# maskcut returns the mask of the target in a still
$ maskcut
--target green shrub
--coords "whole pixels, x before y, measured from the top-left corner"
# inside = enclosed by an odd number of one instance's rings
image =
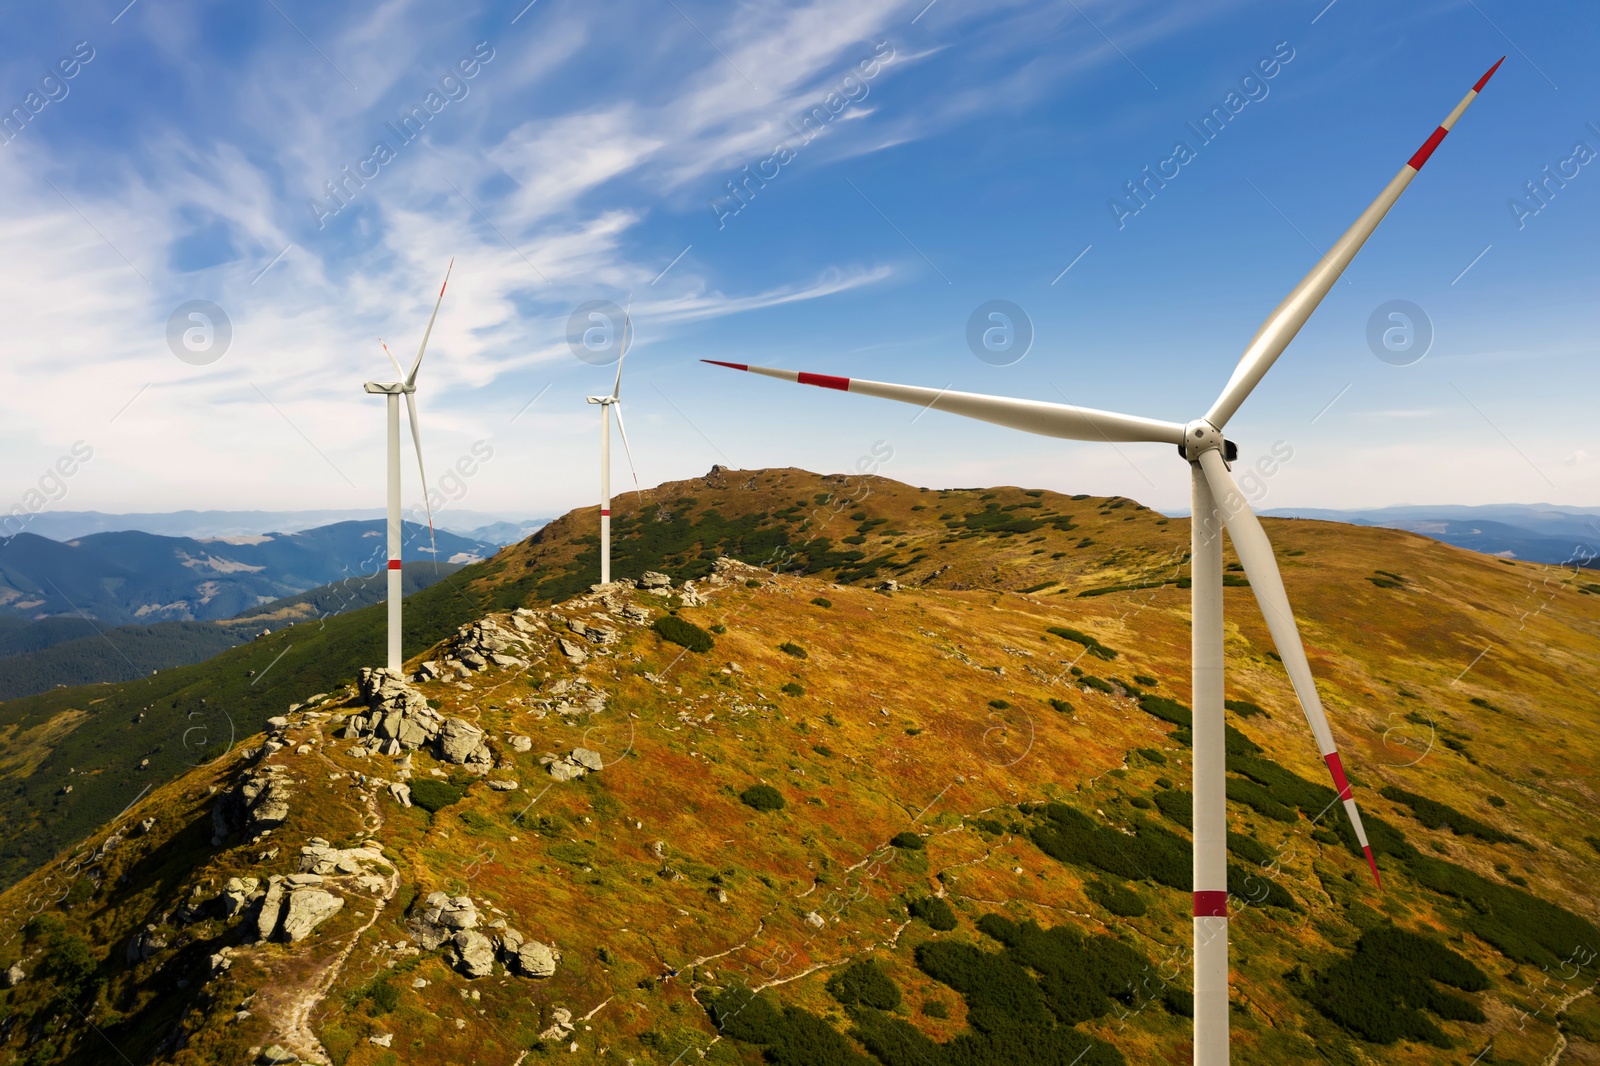
[[[430,812],[436,812],[459,801],[465,794],[463,790],[448,782],[423,778],[410,782],[412,800],[414,805]]]
[[[897,834],[888,841],[894,847],[906,850],[924,850],[925,842],[917,833],[906,831]]]
[[[808,653],[804,648],[792,642],[785,642],[777,646],[778,649],[791,656],[802,660],[808,658]]]
[[[761,587],[762,583],[760,580],[752,578],[745,581],[745,586],[748,588],[757,588]]]
[[[774,811],[783,809],[786,805],[784,797],[772,786],[764,784],[755,784],[740,793],[739,798],[746,805],[760,811]]]
[[[988,702],[990,707],[999,710],[1009,709],[1012,705],[1004,699],[995,699]]]
[[[936,896],[926,896],[913,901],[909,904],[908,909],[912,917],[920,919],[934,929],[940,931],[950,931],[957,927],[957,919],[955,913],[945,900]]]
[[[937,1000],[927,1000],[922,1004],[921,1013],[929,1017],[944,1019],[949,1018],[949,1008],[944,1002]]]
[[[831,758],[835,754],[833,750],[822,744],[817,744],[812,747],[813,752],[825,758]]]
[[[1259,716],[1271,718],[1268,712],[1253,702],[1239,699],[1229,699],[1225,701],[1225,708],[1246,718]]]
[[[1154,798],[1155,804],[1165,816],[1174,822],[1192,830],[1193,826],[1193,796],[1189,791],[1168,790],[1157,793]]]
[[[1063,699],[1049,698],[1047,701],[1049,705],[1059,713],[1070,715],[1074,713],[1074,706],[1068,701]]]
[[[810,602],[814,605],[824,608],[831,608],[833,604],[831,601],[824,597],[819,596],[813,598]]]
[[[1387,786],[1379,791],[1386,798],[1410,808],[1417,820],[1430,829],[1449,827],[1456,836],[1473,836],[1491,843],[1522,843],[1517,838],[1429,798],[1408,792],[1395,786]]]
[[[1141,810],[1149,810],[1154,808],[1153,801],[1143,796],[1135,795],[1129,798],[1129,803],[1134,807]]]
[[[726,633],[726,626],[719,623],[718,624],[714,624],[710,627],[710,632],[717,635],[722,635]]]
[[[1158,749],[1146,747],[1135,749],[1135,753],[1148,762],[1155,765],[1166,765],[1168,760],[1165,754]]]
[[[900,1004],[901,996],[898,986],[879,968],[875,960],[869,958],[855,963],[829,978],[826,984],[827,991],[840,1003],[847,1007],[863,1005],[882,1011],[891,1011]]]
[[[652,625],[653,630],[665,640],[684,647],[691,651],[701,653],[711,650],[714,645],[714,641],[710,633],[696,625],[678,617],[668,615],[658,618]]]
[[[1123,885],[1110,881],[1096,879],[1085,884],[1085,894],[1093,901],[1111,913],[1121,917],[1138,917],[1146,914],[1147,908],[1143,900],[1134,892]]]
[[[1047,632],[1063,639],[1083,645],[1092,656],[1108,661],[1116,659],[1118,652],[1100,642],[1095,638],[1078,630],[1068,627],[1048,627]]]
[[[1501,797],[1497,795],[1488,795],[1485,800],[1492,806],[1498,808],[1504,808],[1507,802]]]
[[[496,823],[491,819],[475,811],[461,811],[457,817],[471,829],[480,832],[492,828]]]
[[[1366,931],[1351,954],[1316,978],[1307,996],[1320,1012],[1371,1043],[1390,1044],[1406,1039],[1449,1048],[1451,1042],[1423,1010],[1447,1020],[1482,1024],[1487,1018],[1473,1002],[1439,989],[1440,983],[1465,991],[1483,991],[1490,985],[1485,974],[1464,957],[1434,941],[1387,924]]]
[[[370,1013],[379,1016],[390,1013],[399,1008],[400,990],[386,981],[381,980],[376,982],[368,988],[366,997],[371,1004]]]
[[[1082,685],[1109,695],[1115,694],[1112,686],[1107,682],[1093,675],[1085,674],[1078,679]]]
[[[789,696],[798,698],[805,694],[805,690],[803,686],[797,683],[791,682],[783,685],[780,691]]]
[[[1144,674],[1134,674],[1134,681],[1139,684],[1144,686],[1151,687],[1157,686],[1159,683],[1158,679]]]

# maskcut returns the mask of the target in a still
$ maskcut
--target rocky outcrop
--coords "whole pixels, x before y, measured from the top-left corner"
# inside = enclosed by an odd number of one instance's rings
[[[0,975],[0,984],[7,988],[14,988],[21,984],[26,978],[26,974],[19,962],[15,963]]]
[[[155,925],[147,925],[131,938],[125,950],[125,959],[130,965],[145,961],[168,946],[168,941],[158,930]]]
[[[462,626],[447,644],[443,664],[434,659],[422,665],[422,679],[429,680],[447,676],[462,679],[491,665],[503,668],[526,668],[528,635],[536,630],[531,612],[519,608],[509,619],[516,632],[504,630],[493,617],[486,617]]]
[[[227,837],[240,830],[251,836],[281,825],[288,817],[293,794],[286,779],[287,768],[280,765],[266,765],[247,770],[236,783],[223,794],[212,810],[213,844],[219,844]]]
[[[458,931],[474,929],[478,924],[478,914],[473,901],[466,895],[451,897],[436,891],[429,895],[407,924],[409,935],[425,950],[433,950],[455,935]]]
[[[298,868],[300,873],[324,876],[357,874],[368,864],[388,865],[382,854],[382,844],[376,840],[370,840],[359,848],[343,849],[334,848],[324,838],[313,838],[302,848]]]
[[[588,773],[603,770],[605,763],[600,753],[580,747],[574,749],[570,754],[559,757],[548,755],[541,760],[546,765],[551,776],[558,781],[569,781],[583,776]]]
[[[644,589],[669,589],[672,584],[672,579],[666,574],[653,571],[646,571],[640,578],[640,587]]]
[[[344,899],[320,888],[300,888],[290,894],[281,925],[281,936],[291,943],[304,939],[320,924],[338,912],[344,905]]]
[[[547,978],[555,974],[560,955],[554,948],[536,940],[527,939],[515,929],[507,928],[501,936],[499,945],[501,957],[508,969],[524,976],[538,978]]]
[[[254,901],[264,896],[259,879],[254,877],[233,877],[228,879],[218,899],[218,905],[224,918],[231,918],[241,913]]]
[[[264,942],[271,938],[276,931],[282,914],[286,892],[283,877],[275,874],[269,881],[256,916],[256,927],[257,939]]]
[[[434,754],[443,761],[461,765],[476,773],[487,773],[494,761],[483,730],[462,718],[446,719],[428,706],[426,698],[396,673],[385,669],[365,668],[360,675],[361,692],[368,700],[370,711],[347,718],[344,729],[344,738],[360,741],[352,754],[359,749],[375,754],[397,755],[431,745]]]

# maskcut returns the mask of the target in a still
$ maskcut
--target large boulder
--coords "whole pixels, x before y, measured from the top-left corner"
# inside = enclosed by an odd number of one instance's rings
[[[231,918],[242,912],[253,898],[259,898],[262,894],[259,879],[254,877],[233,877],[228,879],[218,899],[219,906],[225,918]]]
[[[470,978],[489,976],[493,969],[494,953],[491,941],[484,934],[471,929],[464,929],[456,932],[452,939],[456,954],[455,966],[458,971]]]
[[[447,719],[437,737],[437,751],[441,761],[462,765],[475,772],[486,773],[493,767],[493,757],[487,744],[484,731],[472,723],[460,718]]]
[[[500,946],[502,957],[508,968],[524,976],[542,978],[553,976],[560,956],[553,948],[538,941],[525,938],[517,930],[508,928],[502,935]]]
[[[283,916],[281,930],[283,937],[290,942],[296,942],[305,938],[320,924],[338,912],[344,905],[345,900],[321,888],[309,887],[294,890],[289,896],[286,911]]]
[[[270,878],[256,917],[257,938],[266,942],[276,931],[282,914],[285,892],[284,879],[277,874]]]

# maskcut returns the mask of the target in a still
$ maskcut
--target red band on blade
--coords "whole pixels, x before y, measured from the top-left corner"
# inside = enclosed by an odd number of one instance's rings
[[[611,515],[611,511],[608,509],[602,509],[600,512],[601,516],[605,517],[609,517]]]
[[[843,391],[848,391],[850,379],[846,377],[800,372],[798,376],[798,383]]]
[[[701,360],[702,362],[710,364],[743,371],[748,371],[749,367],[745,364],[738,364],[727,362],[712,360]]]
[[[1503,56],[1478,80],[1473,89],[1474,92],[1480,92],[1506,58],[1507,57]]]
[[[1208,890],[1194,892],[1194,917],[1215,917],[1228,918],[1227,902],[1228,896],[1227,891]]]
[[[1352,799],[1351,789],[1338,753],[1334,752],[1325,756],[1325,761],[1328,766],[1341,801]]]
[[[1365,846],[1364,851],[1376,884],[1378,888],[1382,888],[1381,880],[1373,852],[1370,846]]]
[[[1413,169],[1419,171],[1442,141],[1449,131],[1441,126],[1436,129],[1426,142],[1422,145],[1408,162]]]
[[[393,570],[399,570],[403,567],[400,559],[390,559],[388,562],[388,569]]]

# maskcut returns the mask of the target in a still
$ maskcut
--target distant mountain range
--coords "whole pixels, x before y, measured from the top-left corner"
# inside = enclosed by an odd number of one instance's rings
[[[1600,568],[1600,513],[1579,508],[1537,504],[1533,505],[1411,505],[1359,510],[1287,508],[1263,510],[1262,515],[1316,519],[1407,530],[1480,553],[1539,562]]]
[[[359,509],[287,511],[227,511],[219,510],[113,514],[94,511],[47,511],[29,516],[11,516],[0,520],[0,539],[24,532],[63,542],[97,533],[135,531],[171,537],[202,538],[300,532],[341,522],[383,520],[386,513],[382,508]],[[501,546],[526,538],[549,520],[545,518],[473,511],[450,508],[435,515],[435,528],[448,530],[456,535]]]
[[[141,531],[101,532],[64,542],[25,532],[0,542],[0,616],[30,621],[64,617],[115,625],[224,619],[277,599],[383,570],[387,556],[384,521],[340,522],[303,531],[205,538],[163,536]],[[499,546],[442,530],[436,531],[436,559],[441,563],[467,563],[492,556]],[[404,524],[405,556],[414,561],[432,551],[426,526]]]
[[[386,594],[386,579],[380,572],[323,586],[257,606],[233,618],[210,621],[174,621],[111,627],[100,626],[82,617],[57,617],[32,622],[0,615],[0,701],[31,695],[57,687],[128,681],[172,668],[201,662],[228,649],[302,621],[327,618],[382,602]],[[408,567],[404,572],[403,593],[407,597],[460,571],[462,564],[443,564]]]

